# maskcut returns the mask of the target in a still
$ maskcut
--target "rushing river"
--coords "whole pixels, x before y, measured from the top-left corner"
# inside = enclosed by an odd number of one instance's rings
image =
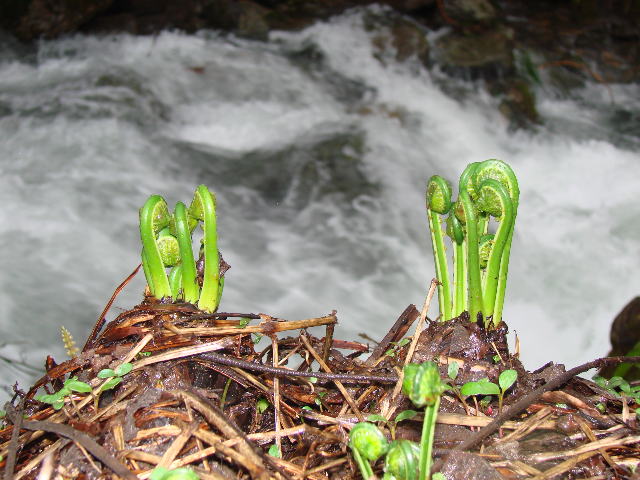
[[[519,177],[521,193],[504,317],[520,339],[524,363],[532,369],[551,359],[572,365],[607,353],[610,321],[629,299],[640,293],[640,136],[640,87],[590,84],[565,99],[542,87],[537,92],[543,125],[533,131],[511,131],[497,109],[497,102],[476,85],[417,68],[416,62],[381,61],[360,13],[350,13],[297,33],[277,33],[266,43],[224,37],[210,31],[194,35],[163,33],[155,37],[110,36],[99,38],[79,36],[24,48],[4,39],[0,45],[0,378],[5,395],[14,379],[27,387],[50,352],[59,361],[65,358],[58,331],[64,324],[81,344],[113,291],[139,262],[137,211],[151,193],[163,194],[169,203],[189,200],[196,185],[206,183],[217,195],[221,250],[230,265],[221,310],[268,313],[289,320],[320,316],[336,308],[340,322],[336,337],[353,339],[360,332],[380,338],[409,303],[422,304],[434,270],[424,205],[425,182],[435,172],[455,180],[467,163],[495,157],[509,161]],[[139,302],[144,283],[141,275],[118,298],[109,318]]]

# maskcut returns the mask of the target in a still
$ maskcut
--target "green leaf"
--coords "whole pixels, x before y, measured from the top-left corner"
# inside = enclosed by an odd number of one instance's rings
[[[516,370],[511,369],[502,371],[499,377],[499,385],[503,393],[510,388],[514,384],[517,379],[518,374]]]
[[[145,352],[140,352],[139,351],[138,356],[143,357],[147,357],[151,356],[152,352],[148,351],[143,351]]]
[[[165,468],[161,467],[156,467],[151,474],[150,480],[199,480],[199,476],[192,470],[188,468],[178,468],[173,470],[169,470]]]
[[[317,377],[310,377],[309,376],[308,381],[313,384],[317,383],[318,379]]]
[[[282,458],[282,457],[281,453],[276,444],[272,444],[274,445],[271,445],[267,453],[273,457],[280,458]]]
[[[66,386],[63,386],[57,393],[56,391],[56,395],[60,395],[58,396],[63,397],[70,395],[72,393],[70,389]]]
[[[381,422],[386,423],[387,421],[387,419],[381,415],[377,414],[371,414],[366,417],[367,422],[368,421],[373,422]]]
[[[66,388],[70,389],[72,391],[84,393],[88,393],[92,391],[92,387],[86,383],[73,379],[68,379],[64,384]]]
[[[466,396],[481,395],[499,395],[500,391],[499,386],[489,381],[485,378],[478,381],[465,383],[460,390],[461,394]]]
[[[605,413],[606,409],[606,407],[602,402],[598,402],[595,406],[597,410],[601,413]]]
[[[240,319],[239,324],[235,327],[241,329],[246,327],[249,324],[251,319],[249,318],[244,317]]]
[[[410,342],[410,339],[408,338],[403,338],[403,339],[398,342],[397,341],[397,346],[400,347],[402,347],[406,345]]]
[[[459,371],[459,367],[460,369],[458,362],[454,361],[450,363],[449,362],[447,369],[447,374],[450,379],[454,380],[457,378]]]
[[[404,420],[410,419],[416,416],[418,412],[414,410],[404,410],[397,415],[394,422],[398,423]]]
[[[37,398],[35,399],[43,403],[53,404],[63,399],[64,395],[59,395],[59,393],[55,393],[57,394],[45,394],[34,397]]]
[[[97,375],[98,378],[102,378],[103,379],[112,377],[116,376],[116,374],[114,370],[110,369],[104,369],[100,371],[99,371]]]
[[[445,475],[441,472],[435,472],[431,477],[432,480],[447,480]]]
[[[152,472],[150,476],[150,480],[165,480],[166,477],[169,472],[170,471],[166,468],[162,467],[156,467]]]
[[[594,382],[599,386],[603,388],[607,388],[608,384],[608,380],[601,376],[594,376],[593,379]]]
[[[304,410],[313,411],[313,409],[308,405],[303,406],[301,409]]]
[[[395,355],[395,351],[392,349],[390,349],[385,352],[386,357],[387,356],[394,357]]]
[[[0,418],[4,418],[6,415],[6,411],[2,410],[0,410]]]
[[[64,405],[64,399],[59,399],[59,400],[52,403],[52,407],[56,410],[60,410]]]
[[[258,344],[261,340],[263,337],[264,336],[258,333],[253,333],[252,336],[252,341],[254,344]]]
[[[120,383],[122,382],[122,378],[120,377],[113,377],[104,384],[100,389],[101,392],[104,391],[112,389]]]
[[[624,378],[617,376],[613,376],[608,382],[608,388],[615,388],[619,387],[624,384],[628,384]]]
[[[118,376],[123,376],[129,373],[130,373],[133,368],[133,366],[131,363],[127,362],[120,365],[115,369],[115,374]]]
[[[269,407],[270,403],[264,398],[260,398],[256,403],[256,407],[257,411],[261,414]]]

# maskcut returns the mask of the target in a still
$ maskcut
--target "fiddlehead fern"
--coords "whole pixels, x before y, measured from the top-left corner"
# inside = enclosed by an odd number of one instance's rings
[[[479,240],[479,252],[480,266],[481,270],[486,270],[489,260],[493,245],[494,235],[492,234],[487,234],[481,236]]]
[[[200,290],[197,280],[196,266],[192,248],[192,240],[191,233],[197,224],[197,220],[190,217],[183,202],[178,202],[175,207],[171,224],[171,228],[176,236],[178,242],[181,261],[181,264],[176,268],[179,285],[183,292],[184,300],[191,303],[196,304],[199,298]]]
[[[375,461],[387,452],[389,447],[389,443],[383,434],[374,424],[367,422],[358,422],[351,430],[349,434],[349,445],[352,450],[354,458],[359,467],[363,477],[365,480],[373,476],[373,472],[369,461]]]
[[[165,270],[165,264],[162,257],[159,242],[155,236],[169,224],[170,218],[167,205],[164,199],[158,195],[151,195],[140,210],[140,231],[143,248],[142,253],[142,261],[146,279],[152,294],[157,298],[170,297],[172,294],[167,276]],[[166,253],[164,247],[162,252]]]
[[[440,283],[438,286],[438,295],[440,311],[443,320],[449,320],[451,317],[451,289],[449,281],[448,270],[442,227],[438,215],[444,215],[448,213],[452,207],[451,196],[452,196],[450,184],[442,177],[435,175],[430,178],[427,188],[426,197],[427,212],[432,242],[437,279]]]
[[[417,407],[425,407],[419,458],[419,479],[424,480],[430,477],[433,441],[436,419],[440,403],[440,397],[449,387],[441,380],[438,367],[434,362],[425,362],[421,364],[408,363],[404,368],[404,376],[402,386],[402,390]]]
[[[514,211],[511,199],[505,187],[496,180],[489,178],[481,182],[479,188],[480,195],[478,201],[479,208],[491,216],[499,218],[500,223],[492,242],[490,253],[487,264],[483,287],[483,312],[486,318],[491,317],[494,325],[498,325],[493,317],[496,306],[496,298],[499,279],[502,266],[504,250],[511,236],[514,219]]]
[[[506,162],[495,159],[491,159],[480,163],[475,172],[475,181],[478,186],[486,179],[493,179],[498,181],[506,188],[513,205],[513,222],[515,223],[519,201],[520,190],[516,176],[512,169]],[[502,258],[500,263],[500,267],[493,319],[495,325],[499,324],[501,320],[505,294],[509,260],[514,229],[513,224],[502,253]]]
[[[452,317],[458,316],[467,309],[467,259],[465,251],[465,238],[463,226],[452,211],[447,218],[447,234],[451,239],[453,246],[453,264],[454,268],[453,279],[453,304]]]
[[[478,230],[478,224],[476,208],[469,195],[466,190],[461,190],[459,194],[458,202],[456,203],[455,214],[460,222],[466,226],[466,250],[468,274],[468,280],[469,310],[471,321],[477,321],[479,313],[481,314],[483,305],[480,268]]]
[[[389,478],[389,474],[396,480],[417,480],[418,476],[420,447],[415,443],[406,439],[402,439],[392,442],[385,458],[385,478]]]
[[[219,258],[217,243],[216,205],[215,198],[204,184],[197,187],[193,200],[189,209],[189,213],[195,218],[203,222],[203,228],[204,234],[203,241],[205,266],[203,283],[198,302],[198,307],[207,312],[213,312],[217,309],[220,296],[220,281]]]

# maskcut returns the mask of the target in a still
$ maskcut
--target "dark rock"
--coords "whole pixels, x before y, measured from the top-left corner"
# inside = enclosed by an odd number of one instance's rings
[[[472,77],[496,78],[513,71],[513,30],[504,27],[476,34],[465,34],[453,32],[439,39],[436,43],[436,50],[435,57],[442,65],[444,70],[452,74],[460,74],[464,77]]]
[[[497,20],[497,12],[492,3],[488,0],[449,0],[443,3],[446,14],[452,19],[457,22],[466,24],[491,23]]]
[[[20,39],[29,40],[41,37],[51,38],[78,30],[82,25],[111,6],[114,0],[96,0],[89,2],[78,0],[63,0],[52,2],[45,0],[19,1],[12,0],[0,2],[0,15],[2,26],[9,29]]]
[[[429,44],[426,36],[426,32],[425,28],[413,20],[407,17],[395,14],[388,14],[384,16],[374,15],[369,16],[366,20],[368,29],[379,33],[372,39],[377,51],[377,57],[383,60],[386,56],[391,56],[397,61],[403,62],[411,58],[415,58],[420,61],[423,65],[427,66],[429,62]]]
[[[271,27],[267,15],[271,12],[266,8],[251,1],[238,1],[212,0],[207,2],[203,8],[200,16],[206,28],[211,28],[234,32],[241,36],[262,40],[266,40]]]
[[[514,79],[504,90],[504,98],[500,104],[500,112],[509,120],[512,127],[520,128],[540,123],[540,117],[536,107],[536,102],[535,95],[524,80],[518,79]]]

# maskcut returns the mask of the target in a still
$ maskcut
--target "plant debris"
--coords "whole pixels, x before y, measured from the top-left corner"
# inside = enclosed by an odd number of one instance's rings
[[[351,479],[360,477],[348,446],[348,433],[354,424],[374,414],[385,435],[416,440],[420,435],[422,414],[404,415],[396,425],[395,417],[412,406],[401,390],[399,376],[405,363],[432,360],[438,363],[442,379],[446,379],[455,361],[457,374],[448,380],[455,388],[443,394],[435,434],[435,469],[450,479],[632,478],[640,458],[640,430],[636,413],[636,398],[576,376],[590,369],[623,362],[623,358],[600,359],[565,372],[563,366],[551,364],[536,372],[526,372],[517,355],[509,352],[504,321],[493,330],[469,321],[466,313],[447,322],[429,321],[425,315],[435,288],[434,282],[421,314],[410,305],[368,357],[369,345],[332,338],[337,314],[290,322],[263,314],[204,313],[187,303],[164,304],[151,297],[103,327],[101,320],[78,356],[58,365],[49,357],[46,375],[25,393],[16,388],[14,402],[8,404],[0,435],[0,467],[5,479],[58,479],[149,478],[156,466],[170,470],[187,466],[202,479]],[[511,369],[517,372],[517,382],[506,391],[501,413],[497,397],[455,395],[466,382],[488,381],[497,383],[501,372]],[[38,393],[54,394],[72,376],[92,387],[91,393],[70,392],[59,410],[36,399]],[[113,389],[103,388],[110,378],[98,378],[98,372],[130,363],[132,368]],[[323,326],[326,334],[321,339],[306,329]],[[382,475],[382,460],[374,464],[374,473]]]

